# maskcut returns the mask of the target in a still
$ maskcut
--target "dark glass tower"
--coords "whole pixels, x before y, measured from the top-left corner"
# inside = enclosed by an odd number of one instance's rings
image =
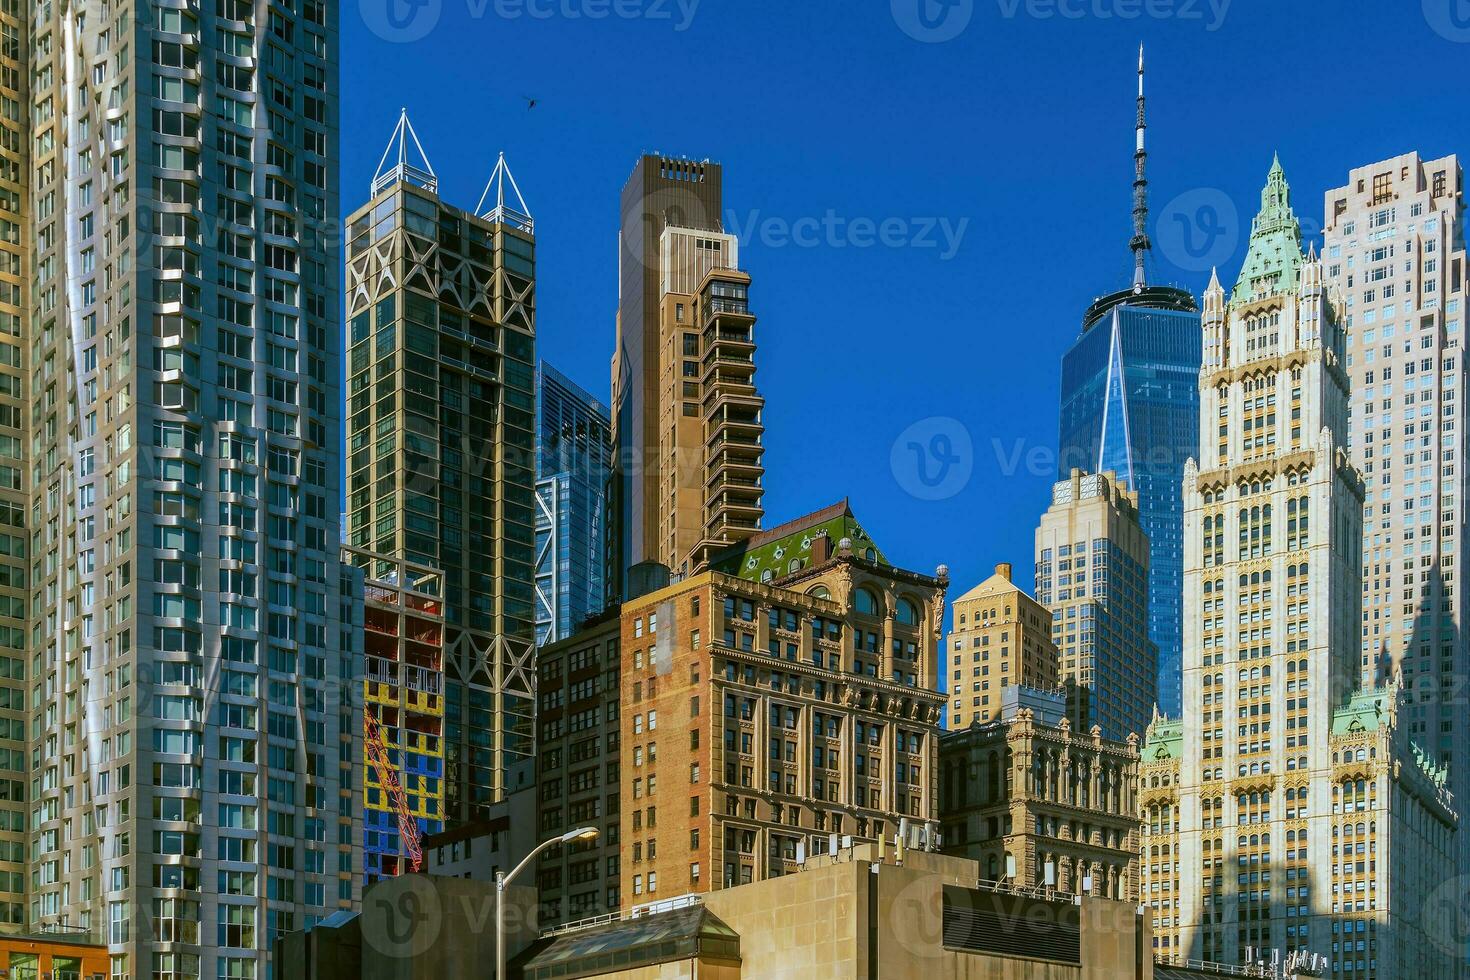
[[[1170,299],[1166,296],[1127,294],[1091,319],[1062,361],[1060,447],[1062,473],[1076,467],[1091,472],[1114,472],[1120,482],[1138,493],[1139,521],[1150,541],[1148,636],[1159,648],[1158,698],[1161,709],[1174,716],[1179,710],[1182,634],[1181,603],[1183,555],[1181,494],[1184,465],[1198,446],[1198,375],[1201,356],[1200,321],[1188,293],[1171,289],[1166,291],[1185,306],[1143,305]],[[1156,287],[1146,294],[1166,292]]]
[[[602,612],[608,599],[605,576],[605,523],[612,448],[610,418],[606,406],[544,361],[538,367],[536,522],[536,638],[538,646],[564,639],[574,633],[586,618]]]
[[[388,579],[402,561],[443,575],[443,698],[433,704],[443,713],[444,821],[449,828],[485,818],[510,785],[510,773],[533,757],[534,669],[535,225],[502,157],[478,206],[469,212],[440,199],[437,180],[426,158],[416,165],[408,145],[423,153],[404,116],[374,180],[371,199],[350,216],[347,256],[348,446],[347,545],[372,557],[364,563],[366,579]],[[428,754],[437,742],[386,712],[380,720],[390,755],[401,748],[415,793],[414,752]]]
[[[1151,246],[1148,236],[1144,136],[1143,59],[1140,51],[1133,218],[1134,279],[1131,287],[1101,297],[1086,310],[1080,335],[1062,360],[1059,441],[1059,475],[1064,478],[1074,467],[1089,472],[1111,472],[1138,496],[1139,520],[1150,542],[1148,635],[1159,649],[1158,695],[1160,708],[1171,716],[1179,713],[1182,636],[1181,601],[1183,558],[1181,493],[1184,465],[1198,447],[1198,380],[1201,361],[1200,317],[1193,296],[1185,289],[1147,284],[1145,265]]]

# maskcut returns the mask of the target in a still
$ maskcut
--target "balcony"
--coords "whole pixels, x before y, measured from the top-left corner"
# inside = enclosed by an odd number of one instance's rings
[[[727,439],[737,442],[759,445],[761,436],[765,430],[759,412],[753,412],[726,405],[707,421],[706,445],[712,448]]]
[[[705,327],[723,317],[736,317],[743,321],[753,322],[755,318],[749,311],[748,299],[732,297],[707,297],[703,300],[704,322]]]
[[[717,384],[750,384],[755,371],[755,366],[752,355],[730,350],[720,347],[711,350],[704,355],[701,382],[706,385]]]

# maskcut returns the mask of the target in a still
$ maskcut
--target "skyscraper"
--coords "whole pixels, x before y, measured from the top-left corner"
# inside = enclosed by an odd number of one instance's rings
[[[754,320],[748,305],[750,277],[739,269],[739,240],[721,231],[721,167],[711,163],[644,155],[623,190],[617,343],[613,358],[612,393],[617,454],[614,460],[614,511],[619,522],[612,574],[617,595],[627,567],[654,560],[683,575],[699,570],[714,552],[759,532],[762,516],[763,400],[754,386]]]
[[[1466,286],[1462,169],[1454,156],[1429,161],[1412,152],[1351,171],[1347,185],[1326,192],[1324,260],[1328,284],[1341,298],[1353,402],[1347,443],[1365,478],[1363,665],[1368,679],[1386,680],[1401,670],[1405,685],[1419,695],[1407,712],[1412,736],[1462,779],[1470,758],[1470,719],[1454,691],[1470,670],[1470,650],[1463,641],[1469,593],[1465,590],[1467,462],[1465,319]]]
[[[1146,267],[1152,244],[1147,233],[1146,162],[1142,55],[1140,51],[1135,152],[1133,276],[1131,287],[1099,297],[1085,312],[1081,333],[1062,360],[1059,448],[1060,476],[1075,468],[1094,473],[1111,472],[1138,497],[1140,522],[1150,542],[1149,601],[1149,635],[1159,649],[1158,698],[1165,711],[1179,711],[1179,672],[1182,637],[1180,595],[1182,584],[1181,492],[1184,464],[1193,452],[1198,436],[1199,317],[1193,295],[1178,287],[1148,284]]]
[[[536,641],[538,646],[569,637],[587,617],[600,613],[607,603],[606,572],[606,541],[607,495],[612,449],[609,413],[602,404],[543,360],[538,365],[536,423],[537,456],[536,511]]]
[[[364,566],[369,581],[393,575],[397,559],[443,574],[445,822],[451,825],[487,816],[487,808],[505,792],[507,770],[532,754],[534,694],[534,484],[535,242],[531,218],[502,156],[477,207],[469,212],[440,200],[436,178],[405,115],[399,122],[373,184],[371,199],[348,218],[347,290],[348,342],[348,545],[384,556]],[[400,737],[386,720],[382,723],[389,743]]]
[[[1036,533],[1036,599],[1052,612],[1052,639],[1058,651],[1061,682],[1068,688],[1072,725],[1084,733],[1099,725],[1105,738],[1119,741],[1145,732],[1156,703],[1157,650],[1147,635],[1149,544],[1139,522],[1136,495],[1120,486],[1111,474],[1089,475],[1074,470],[1069,478],[1053,486],[1052,505],[1042,517]]]
[[[1241,965],[1249,947],[1320,954],[1330,961],[1330,975],[1366,977],[1454,976],[1447,920],[1424,902],[1451,859],[1456,823],[1442,767],[1422,755],[1402,723],[1398,688],[1360,689],[1361,528],[1364,485],[1345,448],[1349,400],[1345,334],[1327,297],[1323,266],[1315,255],[1304,256],[1284,174],[1278,161],[1269,172],[1243,268],[1229,297],[1214,276],[1204,297],[1199,459],[1185,473],[1185,655],[1183,724],[1164,720],[1153,725],[1143,752],[1144,873],[1162,953]]]
[[[1019,685],[1051,692],[1060,686],[1060,664],[1053,640],[1052,613],[1013,581],[1011,563],[997,564],[994,574],[955,600],[947,646],[948,693],[950,700],[946,727],[955,730],[1001,718],[1004,689]]]
[[[262,977],[271,938],[354,902],[357,892],[352,808],[342,806],[340,755],[354,744],[327,692],[342,689],[339,629],[337,247],[326,225],[337,217],[337,6],[312,0],[287,7],[225,0],[217,4],[127,7],[69,2],[1,9],[4,111],[4,333],[24,341],[0,351],[10,374],[5,486],[7,586],[29,589],[30,604],[6,602],[7,676],[32,685],[28,923],[37,928],[65,923],[97,930],[108,943],[111,976]]]

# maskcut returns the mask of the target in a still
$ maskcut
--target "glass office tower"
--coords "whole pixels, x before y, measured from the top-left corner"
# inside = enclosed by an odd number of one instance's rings
[[[1180,709],[1182,639],[1181,592],[1183,583],[1182,480],[1185,462],[1196,453],[1198,434],[1198,374],[1201,362],[1200,319],[1194,297],[1185,289],[1149,284],[1147,270],[1149,254],[1145,132],[1144,61],[1141,47],[1138,58],[1131,250],[1134,267],[1131,287],[1100,296],[1085,312],[1081,334],[1062,359],[1058,478],[1067,478],[1073,468],[1092,473],[1111,473],[1137,496],[1140,523],[1150,543],[1148,628],[1151,641],[1158,647],[1158,701],[1164,712],[1176,717]]]
[[[597,399],[542,360],[538,366],[536,522],[536,637],[538,647],[570,636],[587,617],[602,612],[608,598],[605,583],[606,508],[612,449],[610,412]]]
[[[1059,471],[1113,472],[1121,483],[1137,493],[1140,523],[1150,542],[1148,635],[1159,650],[1158,698],[1161,709],[1172,716],[1180,711],[1181,601],[1183,557],[1181,492],[1184,464],[1198,449],[1198,376],[1201,356],[1200,319],[1191,294],[1171,287],[1147,287],[1137,292],[1130,290],[1099,299],[1087,313],[1082,333],[1062,359]]]
[[[371,199],[348,218],[347,546],[374,555],[363,565],[368,581],[391,577],[399,560],[443,574],[444,761],[444,820],[447,827],[485,818],[504,790],[507,769],[532,756],[534,693],[534,546],[535,226],[502,159],[480,204],[470,211],[442,201],[429,161],[407,163],[407,146],[422,151],[404,116],[374,181]],[[420,733],[386,715],[381,723],[390,750],[411,750]],[[388,167],[396,146],[399,163]]]

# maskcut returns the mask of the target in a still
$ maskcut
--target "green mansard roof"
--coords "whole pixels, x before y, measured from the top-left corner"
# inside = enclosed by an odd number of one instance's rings
[[[1302,261],[1301,227],[1291,207],[1289,186],[1278,157],[1274,160],[1261,194],[1261,207],[1252,222],[1248,253],[1232,293],[1231,301],[1237,303],[1258,297],[1295,290]]]
[[[1392,695],[1384,688],[1356,691],[1343,706],[1334,709],[1331,735],[1342,735],[1375,730],[1387,723],[1389,706],[1386,699]]]
[[[1140,761],[1144,764],[1181,758],[1183,745],[1183,721],[1179,719],[1158,718],[1149,726],[1145,743],[1141,751]]]
[[[759,534],[714,556],[710,566],[715,570],[753,581],[762,581],[791,574],[793,561],[800,561],[800,567],[811,565],[812,545],[817,538],[828,537],[834,552],[841,539],[850,539],[854,555],[864,557],[870,548],[877,563],[888,564],[887,560],[853,515],[847,498],[838,503]]]

